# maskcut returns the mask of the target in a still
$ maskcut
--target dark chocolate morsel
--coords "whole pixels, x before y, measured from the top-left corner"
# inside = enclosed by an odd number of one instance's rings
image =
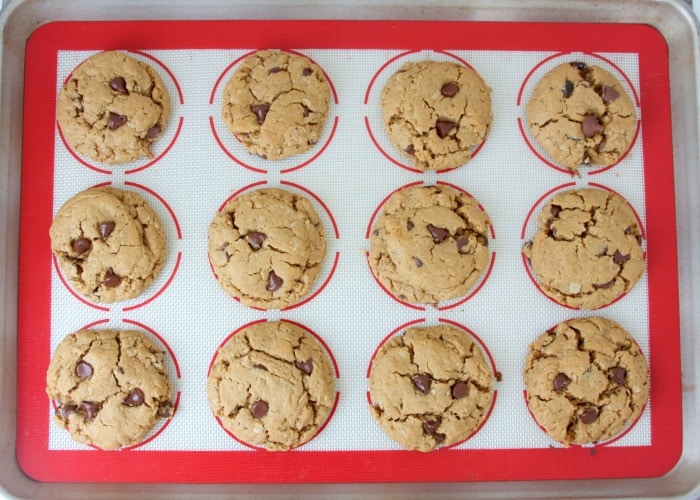
[[[148,139],[154,139],[160,135],[162,131],[162,130],[161,126],[156,124],[148,130],[146,137]]]
[[[415,147],[411,144],[402,150],[409,155],[414,155],[415,153]]]
[[[304,117],[308,117],[309,116],[311,112],[309,108],[302,104],[302,113]]]
[[[90,240],[86,238],[80,238],[73,241],[71,245],[74,251],[76,256],[79,256],[88,251],[92,248],[92,244]]]
[[[550,206],[550,213],[552,217],[557,218],[562,209],[562,207],[557,205],[554,205],[554,204]]]
[[[128,406],[139,406],[145,402],[145,396],[143,392],[140,388],[134,388],[127,396],[122,403]]]
[[[83,401],[80,405],[80,409],[82,412],[86,420],[92,420],[98,412],[100,408],[99,404],[92,402],[87,401]]]
[[[431,235],[435,243],[439,243],[449,236],[449,231],[446,229],[437,227],[431,224],[427,224],[427,228]]]
[[[268,71],[268,75],[283,71],[283,68],[278,67],[274,67],[269,70]]]
[[[116,226],[115,222],[111,221],[107,221],[98,223],[98,228],[103,241],[105,241],[112,233]]]
[[[563,96],[566,98],[570,97],[573,92],[574,88],[574,84],[569,80],[567,79],[565,82],[565,86],[562,92],[563,92]]]
[[[128,90],[126,87],[126,80],[122,77],[114,77],[109,83],[109,87],[119,93],[124,94],[129,94]]]
[[[64,405],[66,406],[61,406],[56,409],[56,415],[63,418],[65,420],[67,420],[73,415],[77,412],[77,405]]]
[[[251,106],[251,111],[256,115],[258,124],[261,125],[263,124],[266,118],[267,113],[269,112],[270,106],[269,104],[259,104]]]
[[[595,289],[608,289],[612,287],[615,283],[615,279],[613,278],[612,280],[606,283],[596,283],[593,285]]]
[[[595,115],[586,115],[583,120],[582,125],[583,134],[586,138],[590,138],[594,137],[603,130],[603,126]]]
[[[431,383],[431,377],[426,374],[421,374],[414,377],[413,380],[414,385],[421,393],[426,394],[430,393]]]
[[[75,371],[76,375],[81,378],[88,378],[92,376],[93,372],[93,368],[88,362],[82,361],[76,366]]]
[[[109,129],[113,131],[124,125],[127,121],[127,117],[123,115],[115,114],[117,113],[110,112],[108,119],[108,125]]]
[[[305,76],[310,76],[313,72],[311,68],[310,68],[307,67],[302,70],[302,75]]]
[[[601,96],[605,104],[609,104],[619,98],[619,93],[616,89],[611,86],[607,85],[603,85],[601,89]]]
[[[439,138],[445,138],[450,132],[457,127],[456,123],[448,120],[444,120],[438,119],[436,123],[436,131]]]
[[[110,288],[114,288],[119,286],[121,282],[121,278],[115,274],[111,266],[106,272],[105,277],[103,281],[104,285]]]
[[[266,289],[273,292],[279,289],[284,283],[283,279],[278,276],[272,270],[268,276],[268,281]]]
[[[450,82],[442,86],[441,90],[441,94],[446,97],[453,97],[458,93],[459,89],[459,88],[458,84],[454,82]]]
[[[423,428],[426,434],[434,434],[440,425],[441,423],[441,416],[435,416],[433,420],[427,420],[423,422]]]
[[[567,375],[563,373],[558,373],[554,379],[553,383],[553,387],[556,392],[561,392],[571,383],[571,379]]]
[[[452,397],[456,399],[462,399],[468,395],[468,384],[463,381],[458,381],[452,386],[451,391]]]
[[[466,236],[461,236],[456,240],[456,244],[458,252],[458,253],[463,254],[467,254],[469,249],[465,250],[465,247],[468,247],[469,243],[469,238]]]
[[[419,268],[423,266],[423,262],[419,259],[420,258],[414,257],[414,262],[417,268],[418,266]]]
[[[414,228],[414,223],[409,219],[407,222],[407,230],[410,231]]]
[[[263,232],[252,231],[247,234],[246,238],[249,245],[253,250],[259,250],[262,246],[266,238],[266,236]]]
[[[624,255],[619,252],[617,249],[613,255],[613,262],[618,265],[624,264],[626,262],[630,259],[630,255]]]
[[[174,406],[172,401],[168,400],[163,402],[159,406],[158,413],[157,413],[160,418],[170,418],[172,415]]]
[[[254,418],[258,418],[258,419],[263,417],[268,413],[269,407],[267,401],[259,400],[252,404],[251,408],[251,412]]]
[[[597,420],[598,416],[598,410],[594,408],[590,408],[583,411],[579,416],[579,420],[585,424],[591,424]]]
[[[610,369],[608,374],[611,379],[619,386],[623,386],[627,372],[626,369],[618,366]]]
[[[587,64],[583,62],[577,61],[572,61],[574,62],[570,62],[570,65],[580,71],[586,70],[587,68]]]
[[[311,375],[313,371],[313,362],[312,358],[308,358],[306,361],[296,360],[295,362],[295,366],[300,370],[307,375]]]

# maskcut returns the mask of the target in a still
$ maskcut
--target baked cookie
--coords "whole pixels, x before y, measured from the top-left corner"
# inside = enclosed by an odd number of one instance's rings
[[[566,320],[543,334],[531,345],[525,361],[524,378],[529,409],[537,422],[550,436],[566,445],[570,443],[580,444],[595,443],[613,438],[640,416],[647,401],[649,392],[647,363],[640,349],[631,337],[619,324],[601,317]]]
[[[432,304],[464,296],[476,282],[488,266],[489,259],[488,240],[490,219],[474,199],[445,185],[408,187],[393,194],[386,203],[371,232],[370,241],[369,263],[372,271],[381,284],[400,299],[415,303]]]
[[[165,235],[161,220],[146,201],[138,193],[105,186],[82,191],[66,201],[57,213],[50,227],[50,234],[52,250],[65,277],[74,290],[94,303],[111,303],[137,297],[153,282],[161,269],[167,252]]]
[[[223,426],[237,438],[250,445],[260,446],[272,451],[285,451],[300,446],[315,436],[329,416],[335,400],[335,379],[330,360],[318,340],[296,325],[286,322],[264,322],[249,326],[235,335],[219,350],[208,377],[207,394],[212,411],[220,420]]]
[[[369,383],[372,404],[369,408],[374,418],[391,438],[408,450],[430,451],[439,446],[448,446],[464,440],[477,430],[485,418],[492,403],[494,378],[480,348],[466,333],[451,326],[440,325],[431,327],[409,328],[402,334],[391,339],[380,348],[372,362]]]
[[[322,222],[310,202],[302,196],[276,188],[264,188],[236,196],[215,216],[209,227],[209,258],[218,280],[224,291],[247,306],[265,309],[281,309],[297,303],[308,294],[320,270],[326,251],[326,241]]]
[[[597,309],[610,303],[631,290],[643,273],[645,266],[644,253],[641,246],[641,230],[633,211],[624,199],[610,191],[592,188],[561,191],[549,200],[538,217],[539,230],[523,249],[544,293],[563,305],[585,309]]]
[[[96,161],[111,164],[122,164],[144,157],[151,157],[150,144],[161,136],[166,127],[171,111],[170,98],[162,79],[152,67],[121,52],[103,52],[90,57],[79,66],[59,91],[57,103],[57,119],[64,137],[70,146],[79,153]]]
[[[121,448],[139,443],[161,418],[170,418],[173,411],[171,385],[163,363],[165,353],[142,333],[137,331],[105,329],[101,330],[82,330],[65,337],[55,350],[47,371],[47,394],[56,404],[55,421],[62,427],[68,430],[75,441],[107,450]]]
[[[636,114],[634,104],[617,79],[610,73],[598,67],[581,62],[572,62],[560,65],[548,72],[536,86],[526,107],[527,117],[531,134],[553,160],[573,171],[583,164],[610,165],[618,161],[631,145],[636,133]]]
[[[472,152],[486,137],[492,121],[490,89],[474,69],[452,62],[441,62],[426,60],[419,62],[408,62],[389,78],[381,94],[381,111],[383,124],[390,140],[401,154],[410,159],[415,167],[421,170],[441,170],[458,167],[470,160]]]
[[[223,92],[222,118],[230,131],[249,152],[270,160],[277,160],[305,152],[319,141],[329,111],[330,88],[322,69],[305,57],[285,52],[264,50],[247,57],[230,78]]]

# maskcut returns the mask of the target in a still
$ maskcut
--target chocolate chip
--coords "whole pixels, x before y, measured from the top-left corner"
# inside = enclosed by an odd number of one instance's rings
[[[119,286],[121,282],[121,278],[115,274],[111,267],[106,271],[105,277],[103,281],[104,285],[110,288],[114,288]]]
[[[307,67],[302,70],[302,75],[305,76],[309,76],[313,73],[312,69]]]
[[[296,360],[295,362],[295,366],[300,370],[307,375],[311,375],[313,371],[313,361],[310,357],[306,361]]]
[[[427,228],[431,235],[435,243],[441,243],[449,235],[449,231],[446,229],[437,227],[431,224],[427,224]]]
[[[431,377],[426,374],[421,374],[414,377],[413,380],[414,385],[421,393],[426,394],[430,393],[431,383]]]
[[[450,82],[442,86],[441,90],[441,94],[446,97],[453,97],[458,93],[459,89],[459,88],[458,84],[454,82]]]
[[[274,67],[269,70],[268,71],[268,75],[283,71],[283,68],[278,67]]]
[[[615,264],[619,265],[623,264],[629,260],[630,259],[630,255],[625,255],[621,254],[619,250],[616,250],[614,254],[613,255],[613,260]]]
[[[619,386],[623,386],[626,376],[626,369],[619,367],[614,367],[609,370],[608,374],[611,380],[612,380]]]
[[[595,289],[608,289],[612,287],[615,283],[615,279],[613,278],[612,280],[606,283],[596,283],[593,285]]]
[[[641,246],[642,244],[642,236],[640,235],[636,235],[636,239],[638,244]]]
[[[258,419],[264,417],[268,412],[269,407],[267,401],[259,400],[252,404],[251,410],[253,417]]]
[[[265,365],[259,364],[254,364],[253,367],[257,369],[260,369],[265,371],[269,371]]]
[[[101,237],[104,242],[111,234],[115,228],[116,224],[114,223],[116,222],[109,221],[105,222],[100,222],[98,226]]]
[[[570,81],[568,79],[565,81],[565,85],[564,88],[562,92],[564,97],[566,98],[570,97],[573,92],[574,88],[574,84]]]
[[[168,400],[163,402],[159,406],[158,413],[157,413],[160,418],[171,418],[174,407],[172,401]]]
[[[309,108],[302,104],[302,113],[304,117],[308,117],[309,116],[311,111],[310,110]]]
[[[601,94],[604,104],[608,104],[614,101],[619,97],[619,93],[616,89],[611,86],[607,85],[603,85],[601,89]]]
[[[263,124],[266,118],[267,113],[269,112],[270,106],[269,104],[259,104],[251,106],[251,110],[257,117],[257,122],[260,126]]]
[[[252,231],[247,234],[246,238],[249,245],[253,250],[259,250],[262,246],[266,238],[266,236],[263,232]]]
[[[464,248],[469,246],[469,238],[465,236],[461,236],[456,240],[456,244],[458,252],[458,253],[462,254],[466,254],[470,252],[468,252],[468,248],[466,249]]]
[[[466,382],[462,381],[458,381],[452,386],[451,393],[453,398],[458,399],[462,399],[468,395],[468,386]]]
[[[562,209],[562,207],[557,205],[551,205],[550,208],[550,213],[553,218],[557,218]]]
[[[579,419],[582,423],[586,424],[590,424],[596,421],[598,417],[598,412],[596,408],[590,408],[585,410],[579,415]]]
[[[377,236],[381,233],[380,232],[378,229],[375,229],[373,232],[374,235]]]
[[[583,71],[587,69],[587,64],[583,62],[577,61],[572,61],[574,62],[570,62],[570,65],[575,68],[579,70],[579,71]]]
[[[93,372],[93,367],[87,362],[82,361],[76,366],[75,371],[76,375],[81,378],[88,378],[92,376]]]
[[[438,119],[436,123],[436,127],[437,135],[441,138],[445,138],[449,133],[451,131],[456,128],[457,125],[453,122],[448,120],[442,120]]]
[[[558,373],[554,379],[553,383],[553,387],[556,392],[561,392],[571,383],[571,379],[567,375],[563,373]]]
[[[56,415],[63,418],[63,419],[67,420],[73,415],[77,412],[77,405],[66,405],[58,407],[56,411]]]
[[[85,238],[81,238],[73,241],[71,245],[74,251],[76,256],[79,256],[88,251],[92,248],[92,244],[90,240]]]
[[[437,430],[441,423],[441,416],[435,416],[433,420],[427,420],[423,422],[423,428],[426,434],[435,434],[436,430]]]
[[[143,404],[145,400],[145,396],[143,392],[140,388],[135,388],[129,393],[123,401],[123,404],[130,406],[139,406]]]
[[[415,155],[415,148],[412,144],[410,145],[409,145],[405,148],[402,150],[409,155]]]
[[[149,139],[154,139],[160,135],[162,131],[162,129],[160,125],[154,125],[153,127],[149,128],[148,133],[147,131],[146,138]]]
[[[283,279],[278,276],[272,270],[268,276],[268,280],[266,290],[273,292],[279,289],[284,283]]]
[[[407,230],[410,231],[415,227],[413,222],[409,219],[407,222]]]
[[[502,373],[500,371],[496,371],[495,376],[497,381],[500,382],[502,381]]]
[[[603,130],[603,126],[595,115],[586,115],[583,120],[582,125],[583,134],[586,138],[590,138],[594,137]]]
[[[414,262],[416,266],[417,267],[419,268],[423,266],[423,262],[419,259],[420,258],[414,257]]]
[[[110,112],[108,122],[109,129],[113,131],[124,125],[128,121],[126,116]]]
[[[109,83],[109,87],[119,93],[124,94],[129,94],[129,93],[126,87],[126,80],[122,77],[114,77]]]
[[[83,100],[81,96],[75,103],[77,113],[79,113],[79,114],[84,112]]]
[[[80,405],[80,409],[84,416],[86,420],[92,420],[98,412],[100,408],[99,404],[92,402],[87,401],[83,401]]]

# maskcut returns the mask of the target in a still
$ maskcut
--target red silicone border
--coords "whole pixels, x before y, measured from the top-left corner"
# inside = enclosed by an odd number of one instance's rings
[[[21,194],[18,329],[17,461],[26,474],[40,481],[120,482],[239,483],[336,482],[433,482],[648,477],[666,474],[678,461],[682,451],[680,351],[678,284],[668,48],[664,37],[651,26],[630,24],[538,23],[447,21],[308,21],[241,21],[50,22],[36,29],[27,42],[25,57],[23,145]],[[644,121],[645,192],[649,291],[651,401],[651,445],[638,447],[618,446],[601,448],[593,455],[586,449],[439,450],[433,454],[397,451],[347,451],[257,454],[248,452],[138,451],[123,453],[49,450],[47,409],[42,369],[49,363],[49,335],[51,320],[50,284],[51,260],[48,228],[52,217],[56,64],[57,50],[156,50],[241,48],[250,47],[412,50],[501,50],[605,52],[615,51],[639,54],[641,108]],[[570,35],[586,32],[585,38]]]

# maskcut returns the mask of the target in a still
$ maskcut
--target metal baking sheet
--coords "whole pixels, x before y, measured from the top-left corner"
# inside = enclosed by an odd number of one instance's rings
[[[676,177],[677,195],[676,199],[678,207],[677,215],[678,223],[678,227],[682,228],[683,226],[685,210],[683,197],[684,189],[688,188],[686,183],[679,184],[678,179],[679,175],[679,171],[683,172],[683,159],[687,157],[688,152],[687,149],[693,147],[684,143],[688,142],[687,138],[681,141],[686,147],[679,147],[679,141],[674,134],[673,141],[674,162],[675,168],[674,172]],[[502,484],[509,484],[508,488],[512,488],[514,492],[520,492],[524,494],[530,492],[545,491],[550,488],[555,488],[555,486],[551,486],[558,484],[555,482],[544,483],[538,482],[531,482],[524,485],[521,483],[514,482],[510,483],[499,483]],[[680,469],[682,470],[684,465],[692,456],[692,452],[688,452],[686,447],[683,447],[681,459],[679,463],[670,473],[666,474],[661,478],[656,481],[662,484],[666,484],[665,478],[673,477],[673,474],[677,474],[680,472],[676,472]],[[684,247],[683,236],[684,232],[679,229],[679,234],[678,243],[679,249],[680,263],[679,267],[683,268],[682,267],[688,263],[692,264],[693,260],[692,259],[684,261]],[[473,10],[465,11],[475,16],[481,17],[485,15],[490,12],[497,16],[496,14],[504,15],[500,10],[478,9]],[[687,335],[685,335],[684,324],[684,315],[687,314],[687,310],[682,308],[681,309],[682,312],[680,317],[681,321],[680,340],[684,346],[688,344]],[[674,86],[676,83],[672,76],[671,79],[671,111],[673,116],[674,122],[674,132],[677,118],[676,108],[674,104],[674,93],[673,95]],[[454,489],[455,487],[451,485],[435,485],[435,491],[450,492],[458,493],[460,491]],[[694,411],[690,413],[690,416],[688,416],[688,411],[684,409],[683,418],[683,423],[687,429],[688,422],[688,418],[693,419],[695,414]],[[683,381],[683,388],[687,387],[686,381],[688,380],[688,373],[686,369],[688,365],[687,363],[682,364],[684,372],[683,373],[684,378]],[[618,481],[610,481],[610,487],[614,489],[615,488],[622,488],[624,484],[624,481]],[[489,484],[479,485],[476,487],[485,493],[488,493],[489,489]],[[6,90],[5,80],[6,70],[3,62],[3,97],[5,94],[5,88]],[[685,390],[682,397],[686,400],[688,399],[687,393],[690,392],[694,395],[694,384],[691,391]],[[684,296],[683,293],[683,274],[681,274],[681,290],[680,297],[682,302]],[[409,480],[410,478],[399,474],[396,476],[398,480]],[[386,480],[381,478],[365,476],[364,479],[367,480]],[[510,479],[527,479],[527,476],[511,476]],[[684,96],[689,98],[685,102],[695,102],[695,98],[694,95],[690,97]],[[490,25],[495,28],[503,29],[504,25],[492,24]],[[692,480],[690,476],[687,476],[686,483],[692,485]],[[432,479],[429,477],[422,478],[413,478],[425,481],[429,481]],[[376,12],[381,14],[381,6],[375,6]],[[569,25],[565,27],[567,27],[574,31],[577,25]],[[283,42],[278,42],[277,45],[272,46],[280,46],[284,47],[288,45],[281,43]],[[27,401],[26,399],[22,399],[26,396],[21,395],[17,400],[22,401]],[[681,351],[685,357],[683,358],[682,363],[687,355],[685,349]],[[693,124],[691,129],[697,131],[697,124]],[[684,438],[687,440],[689,439],[687,431],[686,433],[683,433]],[[506,477],[496,477],[490,479],[509,479]],[[12,169],[8,173],[8,179],[10,179],[12,175]],[[337,475],[338,481],[344,477],[348,476]],[[37,483],[28,482],[35,487],[39,487]],[[3,100],[3,115],[5,111],[5,100]],[[660,129],[663,129],[663,118],[658,124],[662,125]],[[497,87],[497,84],[489,82],[492,87]],[[361,491],[357,488],[353,490],[347,490],[348,492],[357,491]],[[682,483],[674,482],[676,488]],[[538,42],[539,43],[546,43],[546,37],[543,37],[544,41]],[[34,105],[29,99],[28,102],[28,106]],[[13,305],[12,302],[5,301],[5,304]],[[473,485],[469,486],[469,491],[473,491]],[[105,485],[107,488],[101,491],[108,491],[108,487],[110,485]],[[163,491],[167,491],[167,485],[163,487]],[[692,340],[692,335],[691,337],[690,346],[693,347]],[[669,73],[673,76],[673,69],[671,69]],[[14,170],[14,175],[16,175],[20,172]],[[669,41],[667,36],[665,40],[668,45]],[[41,107],[41,100],[36,105]],[[601,481],[600,480],[601,484],[605,484],[609,482]],[[272,489],[266,490],[259,490],[262,491],[275,491]],[[145,47],[134,47],[137,49],[142,49]],[[649,130],[653,130],[653,124],[650,124],[651,129]],[[669,54],[673,54],[672,50],[669,50]],[[647,117],[650,115],[644,114],[643,117]],[[76,47],[68,47],[68,49],[73,49]],[[656,137],[659,139],[663,139],[665,137]],[[438,478],[437,476],[433,476],[434,480]],[[15,194],[7,197],[18,196]],[[2,341],[5,341],[6,336],[4,336]],[[689,353],[693,353],[692,349],[690,349]],[[191,481],[197,481],[197,478],[195,478]],[[556,488],[549,491],[557,491]],[[249,490],[254,493],[257,490]],[[692,432],[690,438],[691,440],[693,437]],[[363,479],[362,477],[359,477],[359,481]],[[679,158],[679,148],[680,150],[680,161]],[[300,463],[299,466],[303,466],[303,463]],[[470,17],[465,14],[465,18]],[[528,33],[526,29],[523,33]],[[25,176],[25,171],[21,173]],[[673,356],[670,361],[674,361]],[[463,480],[466,478],[456,478]],[[303,491],[303,486],[302,489],[296,491]],[[465,23],[464,26],[470,26]],[[670,61],[672,66],[672,58]],[[668,130],[669,134],[672,130]],[[664,130],[661,130],[663,135]],[[330,480],[334,479],[331,476]],[[6,51],[2,53],[5,55]],[[463,168],[470,168],[468,166]],[[679,431],[678,436],[681,435]],[[653,480],[646,480],[649,481],[655,481]],[[668,5],[667,8],[671,8]],[[550,26],[554,28],[554,25]],[[474,47],[477,49],[480,47]],[[10,193],[8,190],[8,196]],[[664,200],[667,202],[670,200]],[[651,317],[654,317],[653,313]],[[685,401],[687,407],[687,401]],[[511,457],[515,459],[515,456]],[[582,494],[584,491],[582,488]],[[647,131],[646,127],[644,130]],[[258,45],[252,44],[254,46]],[[55,87],[55,82],[53,84]],[[6,352],[4,350],[3,354]],[[696,358],[691,358],[691,360]],[[42,368],[40,371],[44,370]],[[693,408],[691,404],[691,409]],[[689,121],[692,123],[692,120]],[[407,177],[410,178],[410,175]],[[680,404],[680,401],[677,402]],[[22,413],[22,410],[19,411]],[[668,47],[671,49],[672,47]],[[26,159],[22,161],[26,161]],[[8,209],[10,208],[8,205]],[[20,383],[20,387],[22,386]],[[26,140],[26,133],[25,138]],[[15,254],[16,256],[16,249]],[[691,367],[692,369],[692,362]],[[449,465],[448,470],[449,472]],[[680,358],[680,352],[679,355]]]

